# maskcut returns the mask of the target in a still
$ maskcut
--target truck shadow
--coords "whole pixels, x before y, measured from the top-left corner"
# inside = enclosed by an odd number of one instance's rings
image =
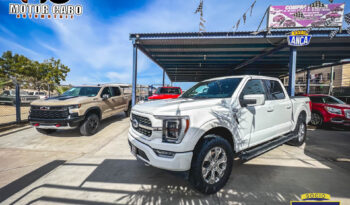
[[[125,119],[125,115],[124,113],[120,113],[116,115],[115,115],[101,121],[100,122],[100,126],[97,133],[96,134],[91,136],[86,136],[89,137],[94,137],[94,136],[99,134],[103,129],[109,126],[114,123],[118,122]],[[49,134],[49,136],[56,137],[85,137],[80,134],[79,128],[75,128],[77,129],[67,130],[57,130],[56,132]]]
[[[81,167],[93,167],[93,170],[81,181],[80,185],[68,185],[62,182],[51,183],[45,176],[41,184],[39,180],[35,186],[30,184],[26,191],[12,190],[11,194],[7,194],[8,186],[14,187],[12,183],[8,185],[0,190],[0,195],[10,197],[15,193],[19,192],[16,196],[5,202],[12,204],[18,203],[23,204],[46,203],[89,204],[220,204],[218,203],[227,204],[231,203],[238,204],[286,204],[293,200],[297,200],[301,194],[313,191],[329,193],[334,197],[350,198],[350,194],[346,188],[345,182],[348,178],[344,178],[344,184],[340,184],[331,177],[335,174],[332,169],[297,167],[290,167],[266,165],[243,164],[236,162],[229,181],[221,191],[212,195],[204,195],[192,189],[186,180],[172,173],[151,167],[146,166],[134,160],[122,159],[106,159],[99,163],[95,164],[77,163],[67,163],[61,164],[56,168],[55,172],[60,172],[60,168],[64,167],[65,171],[70,171],[70,175],[75,175],[74,168]],[[338,191],[334,191],[334,187],[338,187]],[[21,183],[22,178],[15,183]],[[41,176],[45,175],[44,171]]]

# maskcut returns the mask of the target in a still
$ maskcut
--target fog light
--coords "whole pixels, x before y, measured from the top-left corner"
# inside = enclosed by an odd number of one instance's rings
[[[173,152],[161,150],[154,149],[154,152],[158,155],[156,156],[168,158],[173,158],[175,155],[175,153]]]

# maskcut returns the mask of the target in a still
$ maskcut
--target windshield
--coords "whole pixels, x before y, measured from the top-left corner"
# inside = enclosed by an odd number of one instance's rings
[[[344,104],[346,103],[332,96],[311,96],[310,98],[313,103],[317,103],[330,104]]]
[[[241,78],[229,78],[225,79],[217,80],[201,82],[197,84],[184,93],[181,97],[182,98],[228,98],[232,96],[233,92],[234,92],[241,81]]]
[[[157,89],[155,93],[158,94],[181,94],[180,88],[167,88],[161,87]]]
[[[97,95],[100,89],[100,87],[74,87],[70,89],[62,94],[62,96],[71,96],[75,97],[80,96],[84,96],[93,97]]]

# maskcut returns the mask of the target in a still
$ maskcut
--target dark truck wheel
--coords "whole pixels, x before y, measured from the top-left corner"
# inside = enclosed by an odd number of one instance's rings
[[[205,194],[211,194],[215,193],[221,189],[225,185],[228,180],[232,170],[233,158],[233,152],[231,146],[229,142],[223,138],[216,135],[211,134],[206,136],[204,140],[198,146],[195,150],[192,162],[192,166],[190,172],[190,181],[194,188],[201,192]]]
[[[296,136],[297,134],[297,137],[292,140],[286,143],[289,145],[296,146],[301,146],[305,141],[306,137],[307,127],[305,121],[305,119],[301,116],[299,116],[297,123],[297,124],[294,131],[293,131]]]
[[[80,127],[80,131],[81,135],[85,136],[89,136],[94,134],[97,133],[100,122],[99,117],[95,114],[93,113],[88,115]]]
[[[50,134],[56,131],[55,129],[44,129],[36,128],[36,129],[39,133],[46,134]]]
[[[130,105],[129,103],[128,108],[125,112],[126,117],[129,117],[130,116],[131,108],[131,103]]]

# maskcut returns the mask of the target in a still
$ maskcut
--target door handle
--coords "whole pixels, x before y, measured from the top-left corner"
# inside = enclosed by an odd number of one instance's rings
[[[274,110],[274,108],[269,108],[268,107],[267,112],[273,112]]]
[[[286,106],[286,109],[290,109],[292,107],[290,106]]]

